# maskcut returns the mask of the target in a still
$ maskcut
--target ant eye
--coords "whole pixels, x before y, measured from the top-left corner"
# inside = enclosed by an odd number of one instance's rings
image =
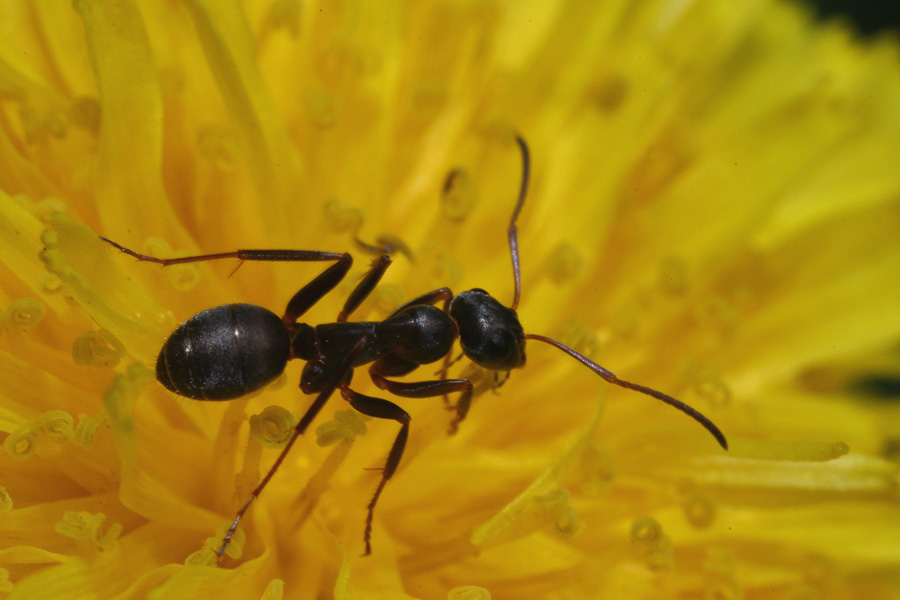
[[[509,357],[512,348],[507,337],[499,334],[497,334],[491,338],[491,351],[492,355],[498,358],[505,359]]]

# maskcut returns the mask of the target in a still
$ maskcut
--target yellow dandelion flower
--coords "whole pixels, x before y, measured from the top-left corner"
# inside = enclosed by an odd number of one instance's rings
[[[841,25],[814,25],[798,6],[773,0],[541,2],[472,1],[390,3],[281,0],[234,2],[4,2],[0,24],[0,442],[0,598],[285,598],[703,598],[740,599],[896,598],[900,592],[899,430],[895,404],[900,366],[900,63],[895,39],[861,43]],[[359,242],[394,245],[394,264],[350,320],[382,320],[401,304],[431,290],[485,288],[508,306],[514,293],[506,235],[522,168],[513,133],[521,132],[532,151],[532,180],[519,223],[523,286],[519,315],[527,332],[554,336],[630,380],[670,393],[707,415],[729,438],[727,453],[698,424],[653,399],[610,385],[554,348],[530,342],[527,364],[504,379],[459,360],[448,372],[475,382],[473,408],[455,436],[446,435],[453,416],[439,398],[403,399],[378,389],[359,368],[352,389],[394,401],[412,416],[408,446],[373,515],[371,556],[362,557],[366,509],[399,426],[394,420],[364,419],[335,394],[245,515],[223,560],[214,555],[230,522],[274,461],[312,397],[299,393],[300,360],[261,392],[227,402],[197,402],[170,393],[153,377],[158,350],[177,324],[209,306],[251,302],[281,315],[290,297],[330,264],[212,261],[165,267],[136,261],[99,240],[100,234],[142,253],[168,258],[248,248],[289,248],[354,254],[350,274],[301,318],[312,325],[332,322],[370,261]],[[434,379],[439,362],[403,380]]]

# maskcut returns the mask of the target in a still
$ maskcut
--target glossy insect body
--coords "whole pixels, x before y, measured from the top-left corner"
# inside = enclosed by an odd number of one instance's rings
[[[330,382],[341,376],[339,372],[343,357],[352,355],[351,368],[375,362],[370,371],[383,377],[405,375],[421,365],[437,361],[449,353],[457,337],[457,326],[448,315],[436,307],[427,305],[414,305],[401,308],[382,322],[337,322],[313,326],[298,324],[293,345],[293,356],[307,361],[302,373],[300,387],[304,394],[323,392]],[[352,352],[361,339],[366,342],[357,353]],[[348,384],[352,372],[343,376]],[[396,364],[401,368],[389,368]]]
[[[337,322],[315,326],[299,323],[287,328],[279,317],[267,309],[253,304],[229,304],[205,310],[182,323],[168,338],[159,353],[156,368],[157,379],[170,391],[196,400],[231,400],[262,389],[281,374],[292,357],[306,360],[300,386],[305,395],[321,392],[334,377],[340,361],[335,358],[345,356],[360,339],[371,340],[354,358],[350,368],[373,362],[389,353],[405,361],[409,371],[420,365],[435,362],[449,353],[457,336],[456,323],[437,307],[425,305],[411,306],[380,322]],[[394,376],[407,373],[390,372],[385,375]]]
[[[571,348],[551,338],[525,332],[516,313],[520,297],[521,283],[516,222],[526,195],[530,161],[527,145],[520,137],[515,138],[523,157],[522,183],[508,230],[514,285],[514,300],[508,308],[479,287],[456,295],[448,288],[440,288],[407,302],[381,322],[347,322],[348,318],[372,291],[392,261],[387,253],[376,259],[348,297],[335,322],[313,325],[299,322],[300,317],[345,277],[353,262],[349,254],[296,250],[247,250],[170,259],[142,255],[102,237],[107,242],[137,259],[166,265],[228,258],[263,261],[335,261],[331,266],[294,294],[281,317],[264,308],[248,304],[231,304],[202,311],[179,326],[162,347],[157,364],[157,378],[171,391],[195,399],[220,400],[235,398],[263,387],[281,374],[289,360],[296,358],[306,361],[299,385],[303,393],[316,396],[276,461],[237,514],[217,553],[221,559],[245,512],[267,484],[291,448],[337,389],[355,410],[372,417],[397,421],[401,425],[382,471],[382,478],[369,504],[364,535],[366,554],[371,551],[370,540],[374,508],[387,481],[392,477],[401,460],[409,432],[410,416],[393,402],[357,393],[351,386],[353,369],[368,364],[368,374],[377,387],[399,397],[424,398],[459,393],[449,428],[452,434],[467,415],[474,387],[470,380],[445,378],[453,347],[458,338],[465,357],[486,369],[505,372],[524,366],[526,340],[535,340],[556,347],[582,363],[607,382],[654,397],[682,411],[701,424],[727,449],[725,437],[711,421],[687,404],[656,390],[619,379],[616,375]],[[440,379],[410,382],[388,379],[409,374],[418,367],[444,358]]]
[[[449,305],[449,312],[459,325],[460,331],[460,345],[466,357],[485,369],[505,371],[525,366],[525,344],[526,336],[515,311],[503,305],[482,289],[477,288],[454,296]]]
[[[280,375],[291,358],[306,360],[300,384],[303,393],[318,395],[296,426],[287,445],[235,518],[217,553],[221,559],[241,518],[271,478],[297,438],[302,435],[335,390],[358,411],[372,417],[398,421],[401,426],[382,472],[382,479],[369,505],[364,537],[367,555],[371,551],[370,540],[374,507],[387,481],[392,477],[402,457],[408,435],[410,416],[398,406],[385,400],[360,394],[350,387],[354,368],[370,363],[369,376],[378,387],[399,396],[421,398],[460,393],[451,431],[466,417],[473,390],[471,381],[463,379],[444,379],[415,382],[398,382],[387,378],[409,374],[419,366],[448,357],[460,331],[448,312],[433,305],[443,299],[447,305],[453,294],[446,288],[406,303],[381,322],[347,322],[347,318],[372,291],[392,261],[386,254],[377,259],[349,296],[335,322],[313,326],[297,320],[345,277],[353,262],[349,254],[294,250],[239,250],[235,252],[168,259],[142,255],[102,237],[123,252],[144,261],[167,265],[227,258],[269,261],[336,261],[330,267],[296,293],[280,318],[266,308],[248,304],[223,305],[198,313],[179,326],[165,342],[157,361],[157,378],[168,389],[183,396],[205,400],[232,399],[260,389]]]
[[[229,400],[251,393],[269,384],[282,373],[290,356],[291,342],[289,333],[278,316],[263,307],[250,304],[230,304],[202,311],[181,324],[169,337],[159,353],[156,368],[157,379],[169,390],[186,397],[201,400]]]

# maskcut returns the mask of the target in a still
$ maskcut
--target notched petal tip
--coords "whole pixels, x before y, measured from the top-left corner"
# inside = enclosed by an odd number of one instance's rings
[[[0,568],[0,593],[9,593],[13,591],[14,587],[13,583],[9,579],[9,571],[4,568]]]
[[[0,486],[0,514],[2,514],[11,511],[13,507],[13,502],[12,498],[5,487]]]
[[[547,276],[558,286],[575,281],[583,274],[586,268],[587,261],[583,252],[570,242],[564,241],[553,248],[547,256],[546,262]]]
[[[491,600],[492,596],[488,589],[480,586],[472,585],[466,585],[451,589],[447,594],[447,600]]]
[[[682,507],[687,520],[695,529],[705,529],[711,526],[715,520],[717,513],[717,509],[716,505],[708,495],[701,493],[696,493],[682,499]]]
[[[261,446],[269,448],[281,448],[288,442],[298,421],[296,417],[284,408],[277,406],[268,406],[260,414],[251,416],[250,421],[251,435]]]
[[[36,452],[38,446],[36,438],[37,434],[29,423],[18,428],[8,436],[4,441],[4,448],[11,458],[18,460],[23,460],[28,458]]]
[[[657,520],[649,516],[646,516],[635,519],[632,523],[629,531],[631,541],[636,544],[643,546],[650,546],[658,544],[664,536],[661,526]]]
[[[321,447],[328,446],[343,440],[352,441],[359,435],[363,435],[368,431],[365,422],[368,418],[353,410],[336,411],[334,420],[319,425],[316,430],[317,444]]]
[[[73,442],[80,447],[85,449],[90,448],[93,444],[94,437],[97,427],[107,420],[105,409],[101,409],[96,417],[90,417],[85,414],[79,414],[79,421],[75,429],[74,434]]]
[[[64,515],[63,520],[57,523],[54,528],[57,533],[70,537],[76,540],[89,543],[98,550],[107,550],[114,544],[123,530],[123,526],[118,523],[112,523],[104,530],[107,518],[105,514],[99,512],[94,514],[83,511],[67,511]]]
[[[101,329],[96,331],[89,331],[75,340],[72,346],[72,354],[74,362],[81,366],[92,366],[102,368],[116,368],[125,354],[124,345],[107,330]]]
[[[647,516],[633,520],[629,533],[631,542],[642,557],[646,567],[654,571],[667,570],[672,568],[674,564],[671,541],[665,533],[657,519]]]
[[[59,451],[59,447],[75,439],[74,423],[70,414],[59,409],[45,413],[33,421],[22,425],[9,435],[4,442],[4,448],[11,457],[17,460],[23,460],[28,458],[39,451],[43,454],[54,454]]]
[[[806,462],[825,462],[837,459],[849,453],[850,449],[848,445],[843,442],[819,442],[800,440],[788,440],[784,441],[772,440],[762,440],[746,438],[733,438],[732,442],[731,455],[736,458],[777,461]]]
[[[479,195],[477,186],[471,174],[467,169],[459,167],[451,170],[446,177],[441,192],[440,205],[443,216],[453,222],[460,222],[466,219],[477,205]]]
[[[538,531],[549,531],[563,539],[573,536],[583,528],[575,511],[570,505],[571,494],[565,488],[555,487],[541,493],[532,493],[509,504],[490,520],[474,530],[469,541],[478,546],[491,546],[522,538]]]
[[[262,595],[260,600],[283,600],[284,596],[284,581],[280,579],[272,579],[267,585]]]
[[[39,324],[46,314],[46,307],[43,302],[35,298],[21,298],[12,302],[7,308],[5,315],[5,324],[18,330],[24,332],[32,330]]]

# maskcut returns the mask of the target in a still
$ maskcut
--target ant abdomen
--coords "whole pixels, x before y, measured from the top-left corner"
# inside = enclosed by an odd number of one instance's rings
[[[283,372],[290,355],[290,337],[279,316],[262,307],[250,304],[230,304],[216,307],[198,313],[180,325],[169,337],[159,353],[156,368],[157,379],[168,389],[185,397],[201,400],[227,400],[236,398],[260,389],[269,384]]]

